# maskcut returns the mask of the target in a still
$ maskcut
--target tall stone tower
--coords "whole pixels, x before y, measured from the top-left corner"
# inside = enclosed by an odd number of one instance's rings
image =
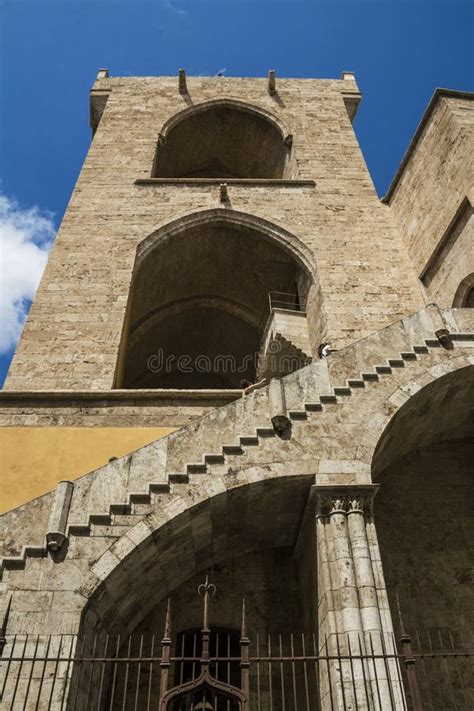
[[[410,660],[406,630],[416,632],[421,650],[435,638],[466,658],[466,631],[472,619],[472,488],[469,476],[473,456],[474,332],[473,167],[466,158],[474,146],[473,94],[444,90],[436,91],[384,201],[378,199],[351,125],[361,97],[353,74],[345,71],[339,80],[217,77],[112,77],[101,69],[91,91],[92,141],[0,398],[1,436],[5,451],[2,584],[1,648],[4,708],[99,709],[294,709],[424,709],[440,673],[433,664],[418,677]],[[462,708],[451,692],[455,671],[446,668],[440,697],[446,709]],[[471,704],[474,689],[463,680],[462,698]],[[196,592],[204,596],[204,619]]]

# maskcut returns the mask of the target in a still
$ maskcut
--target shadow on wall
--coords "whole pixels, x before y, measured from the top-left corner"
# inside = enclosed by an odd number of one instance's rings
[[[474,367],[468,367],[443,376],[420,390],[399,410],[382,435],[373,459],[373,481],[381,483],[375,504],[378,537],[395,628],[401,632],[396,600],[398,595],[404,625],[413,638],[416,646],[436,650],[441,646],[447,649],[472,645],[467,635],[474,627],[474,588],[472,574],[474,567],[474,521],[472,514],[474,503],[473,471],[474,441]],[[421,679],[426,699],[438,683],[436,667],[430,666],[431,671]],[[439,693],[446,693],[446,708],[453,708],[449,704],[449,685]]]

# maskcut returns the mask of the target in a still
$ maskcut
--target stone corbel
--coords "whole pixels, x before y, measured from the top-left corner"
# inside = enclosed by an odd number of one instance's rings
[[[268,91],[270,95],[275,95],[276,93],[276,77],[275,70],[271,69],[270,71],[269,69],[268,80]]]
[[[186,74],[185,69],[181,68],[180,70],[179,68],[178,82],[179,94],[184,95],[188,93],[187,88],[186,78]]]
[[[68,517],[74,485],[72,482],[64,480],[58,483],[55,492],[52,506],[48,523],[48,530],[46,534],[46,543],[47,547],[50,552],[57,552],[63,545],[67,537],[66,533]]]
[[[283,380],[279,378],[275,378],[270,381],[269,388],[269,407],[271,420],[274,428],[277,433],[280,434],[289,426],[290,422],[287,412],[286,399]]]
[[[450,334],[442,315],[441,310],[437,304],[432,303],[427,306],[427,311],[430,317],[435,335],[440,344],[444,347],[449,347],[450,343]]]
[[[440,328],[435,331],[435,334],[437,338],[441,345],[445,347],[449,345],[450,341],[450,334],[448,329],[446,328]]]
[[[224,204],[228,203],[229,199],[228,188],[227,183],[221,183],[219,187],[219,196],[220,202]]]

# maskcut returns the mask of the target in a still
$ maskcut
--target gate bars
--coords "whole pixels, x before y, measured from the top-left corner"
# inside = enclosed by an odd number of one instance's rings
[[[471,711],[474,707],[474,647],[464,631],[433,630],[415,634],[413,640],[402,627],[398,652],[394,638],[374,633],[364,637],[343,635],[317,642],[315,635],[296,633],[247,637],[245,603],[242,609],[241,629],[234,631],[208,627],[208,605],[215,589],[207,580],[199,589],[203,599],[203,624],[200,630],[183,632],[173,638],[171,631],[171,611],[168,603],[163,639],[151,633],[112,636],[104,633],[84,636],[82,640],[73,635],[0,635],[0,700],[2,709],[14,711],[107,711],[149,711],[153,710],[188,711],[352,711]],[[387,681],[394,678],[395,667],[397,684],[405,689],[405,699],[391,690],[386,694]]]

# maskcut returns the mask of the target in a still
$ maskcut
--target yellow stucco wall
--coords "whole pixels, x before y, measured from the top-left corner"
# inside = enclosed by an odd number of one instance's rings
[[[0,514],[41,495],[54,488],[58,481],[65,479],[73,479],[107,463],[111,457],[120,457],[175,430],[175,428],[117,428],[97,427],[93,428],[79,427],[1,427],[0,432]]]

